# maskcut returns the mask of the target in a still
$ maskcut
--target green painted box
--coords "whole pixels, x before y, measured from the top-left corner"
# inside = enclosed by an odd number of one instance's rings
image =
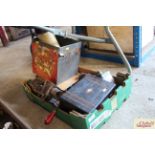
[[[131,76],[127,76],[129,77],[121,83],[123,83],[122,85],[118,85],[114,93],[111,97],[106,99],[102,104],[104,108],[99,110],[95,110],[91,113],[87,115],[78,115],[75,113],[68,113],[58,108],[56,112],[56,116],[71,126],[71,127],[80,129],[94,129],[99,128],[111,118],[112,114],[115,110],[120,108],[125,100],[128,98],[131,92],[132,83],[131,80]],[[30,89],[26,86],[26,81],[23,85],[24,90],[30,100],[46,109],[47,111],[51,112],[52,110],[52,105],[49,103],[40,99],[40,98],[33,94],[32,93]]]

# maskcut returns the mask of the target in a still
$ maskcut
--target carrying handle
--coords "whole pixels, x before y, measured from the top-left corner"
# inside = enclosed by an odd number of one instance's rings
[[[67,33],[55,28],[52,28],[40,26],[33,26],[32,28],[38,29],[49,32],[53,33],[53,34],[65,37],[69,37],[78,39],[78,40],[91,42],[104,43],[108,43],[113,44],[115,48],[122,60],[125,65],[126,68],[129,74],[132,74],[132,70],[131,66],[128,61],[124,53],[116,39],[112,33],[109,27],[110,26],[104,26],[105,31],[109,38],[99,38],[87,36],[76,34],[67,34]]]

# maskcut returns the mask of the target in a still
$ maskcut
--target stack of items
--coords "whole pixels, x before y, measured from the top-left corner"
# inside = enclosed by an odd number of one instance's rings
[[[33,80],[29,80],[26,85],[30,89],[32,93],[44,100],[54,105],[56,104],[52,103],[53,99],[57,100],[57,104],[59,101],[59,108],[60,108],[69,113],[70,112],[74,110],[82,114],[87,114],[91,113],[96,109],[100,109],[103,102],[112,92],[112,91],[115,87],[116,86],[114,82],[110,82],[105,80],[100,76],[89,74],[83,74],[81,79],[81,77],[70,87],[64,91],[65,90],[62,90],[56,85],[53,82],[41,79],[42,78],[37,78]]]
[[[33,39],[31,47],[32,51],[33,69],[34,73],[38,76],[36,79],[24,82],[24,89],[30,99],[36,103],[43,107],[50,112],[55,111],[57,116],[64,121],[69,124],[74,128],[98,128],[102,126],[111,116],[114,110],[120,107],[123,101],[123,100],[127,99],[129,93],[125,93],[130,91],[130,86],[131,80],[128,75],[124,74],[119,74],[113,78],[109,72],[104,73],[100,72],[94,72],[84,69],[80,71],[78,67],[80,58],[80,47],[81,43],[75,40],[69,38],[65,38],[58,36],[53,36],[49,33],[45,33],[39,35]],[[119,93],[125,94],[118,99],[116,94],[121,94]]]

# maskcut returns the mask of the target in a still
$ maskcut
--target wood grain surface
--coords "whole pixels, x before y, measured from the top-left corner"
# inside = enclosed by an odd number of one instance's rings
[[[124,53],[133,53],[133,27],[131,26],[111,26],[110,28],[113,34],[116,38],[122,49],[123,49]],[[107,36],[104,30],[103,26],[87,26],[87,32],[88,36],[92,36],[101,38],[105,38],[106,37],[107,39]],[[93,49],[97,49],[106,50],[115,51],[115,49],[113,45],[105,43],[91,43],[93,42],[89,43],[89,47]]]

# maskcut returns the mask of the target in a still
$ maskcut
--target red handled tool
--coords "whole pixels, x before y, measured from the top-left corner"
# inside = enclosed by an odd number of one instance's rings
[[[47,125],[51,123],[54,118],[56,114],[56,110],[52,111],[49,115],[48,114],[44,121],[45,124]]]

